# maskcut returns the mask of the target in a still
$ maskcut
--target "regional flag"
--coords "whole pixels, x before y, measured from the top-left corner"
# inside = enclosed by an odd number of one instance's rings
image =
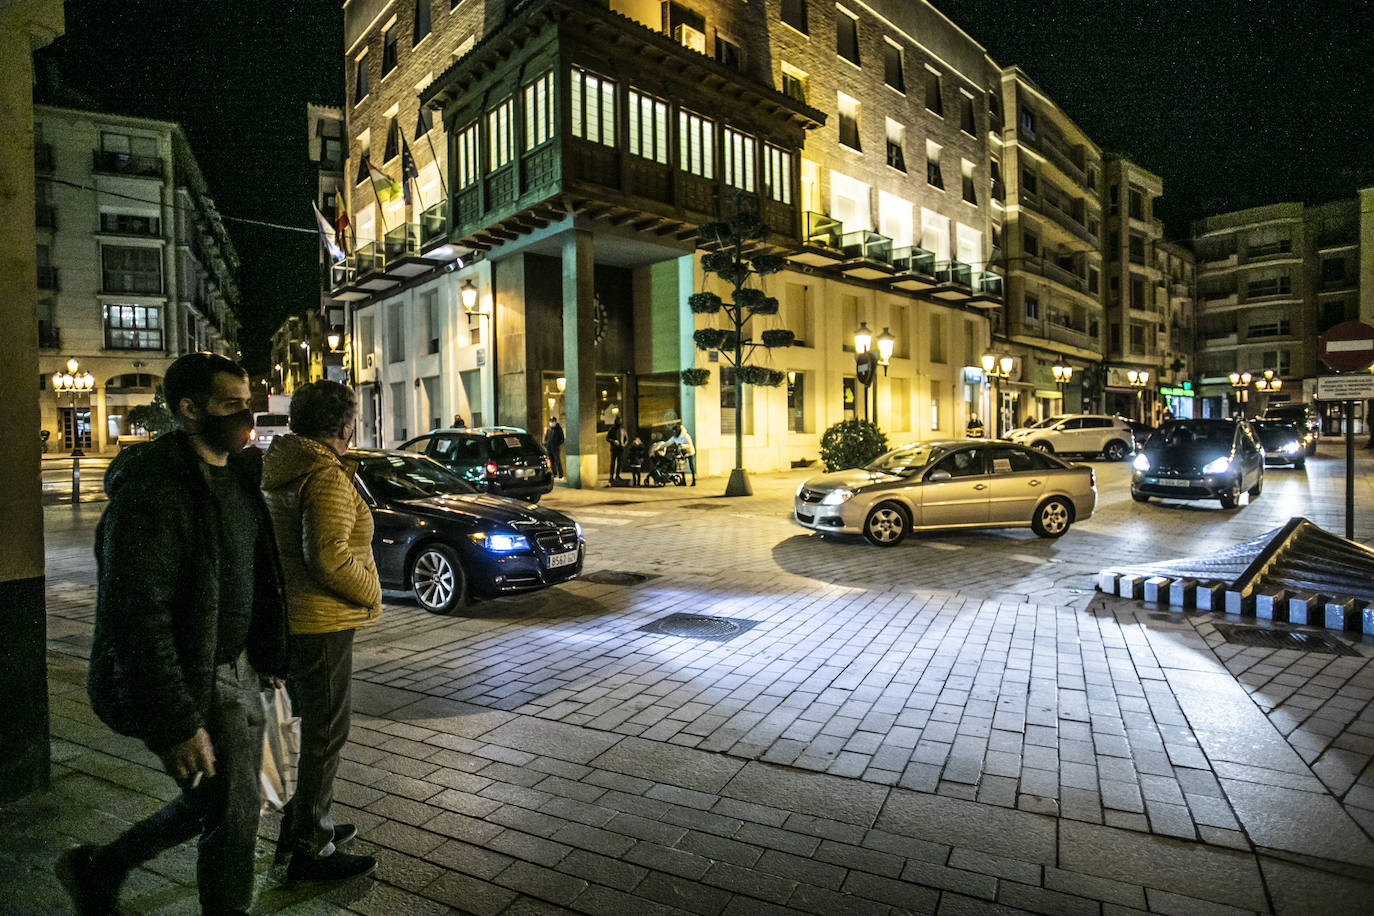
[[[345,254],[336,241],[335,230],[321,212],[316,203],[312,200],[312,209],[314,213],[320,238],[322,243],[334,262],[344,259]]]
[[[380,203],[384,203],[394,200],[400,192],[398,184],[383,171],[374,166],[369,158],[365,160],[375,193]]]
[[[410,182],[414,179],[418,184],[419,176],[417,166],[406,143],[402,137],[401,142],[401,175],[404,200],[407,205],[411,205],[411,189]]]
[[[346,253],[351,247],[348,242],[348,231],[352,226],[346,210],[342,194],[335,194],[335,214],[334,225],[337,243]]]

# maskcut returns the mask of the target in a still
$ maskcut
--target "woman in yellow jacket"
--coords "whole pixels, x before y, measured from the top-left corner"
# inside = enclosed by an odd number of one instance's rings
[[[343,459],[353,435],[357,396],[346,385],[322,380],[297,388],[289,408],[291,434],[276,437],[263,459],[262,488],[271,517],[286,583],[291,655],[287,685],[295,713],[301,718],[301,750],[295,794],[285,813],[277,850],[278,863],[290,856],[287,877],[292,880],[340,880],[373,872],[376,858],[345,853],[336,848],[356,835],[354,825],[334,824],[331,811],[333,782],[350,728],[350,691],[354,631],[377,622],[381,612],[381,591],[371,546],[373,525],[369,509],[352,484],[353,469]]]

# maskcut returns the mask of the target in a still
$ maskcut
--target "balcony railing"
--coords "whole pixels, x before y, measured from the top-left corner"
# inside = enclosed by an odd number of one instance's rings
[[[356,276],[360,277],[373,272],[379,272],[383,269],[385,262],[383,246],[376,242],[371,242],[360,247],[353,256],[356,269]]]
[[[1045,277],[1074,290],[1081,292],[1086,292],[1086,279],[1046,258],[1043,263],[1043,272]]]
[[[96,150],[93,154],[95,171],[108,173],[156,178],[162,178],[164,173],[164,164],[162,159],[158,157],[138,156],[124,153],[101,151]]]
[[[37,287],[41,290],[55,291],[59,290],[58,275],[57,267],[40,265],[37,268]]]
[[[387,232],[384,237],[384,254],[386,262],[412,255],[418,255],[420,246],[419,239],[420,235],[418,224],[408,223],[397,227]]]
[[[935,275],[940,282],[968,288],[972,288],[972,268],[970,264],[954,260],[949,261],[941,261],[936,264]]]
[[[1288,239],[1260,245],[1249,246],[1246,250],[1246,260],[1251,261],[1269,258],[1292,253],[1291,243]]]
[[[936,257],[934,253],[916,246],[909,246],[896,249],[893,253],[892,264],[898,271],[914,273],[929,276],[933,276],[935,272]]]
[[[890,238],[869,230],[862,230],[843,234],[841,238],[841,249],[848,258],[860,258],[887,264],[891,264],[893,255],[892,242]]]
[[[999,298],[1004,297],[1004,279],[1000,274],[989,272],[979,272],[974,275],[974,291],[981,295]]]
[[[428,208],[421,213],[419,222],[420,232],[420,249],[426,249],[432,245],[441,243],[447,239],[447,226],[448,204],[447,199],[440,202]]]
[[[56,229],[56,207],[50,204],[36,203],[35,208],[35,224],[37,228],[53,230]]]
[[[1098,345],[1097,339],[1084,331],[1071,327],[1050,322],[1045,322],[1044,327],[1047,338],[1053,341],[1082,349],[1096,349]]]
[[[823,214],[812,211],[803,211],[804,242],[836,249],[841,248],[841,237],[843,233],[843,227],[841,222]]]

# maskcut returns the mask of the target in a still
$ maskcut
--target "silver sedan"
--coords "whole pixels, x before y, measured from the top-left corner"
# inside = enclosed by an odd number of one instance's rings
[[[826,533],[860,534],[877,546],[896,546],[911,530],[972,527],[1030,527],[1041,537],[1058,538],[1076,521],[1091,517],[1098,499],[1093,468],[1070,464],[1056,456],[1004,441],[954,440],[910,444],[883,454],[865,467],[811,477],[798,487],[794,505],[796,522],[808,529]]]

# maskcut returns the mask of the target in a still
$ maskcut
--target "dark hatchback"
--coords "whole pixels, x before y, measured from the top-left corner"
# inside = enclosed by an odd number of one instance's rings
[[[1292,466],[1297,469],[1305,469],[1308,435],[1307,430],[1287,421],[1257,420],[1252,423],[1263,446],[1266,465]]]
[[[1137,502],[1146,502],[1151,496],[1174,499],[1218,499],[1223,508],[1235,508],[1243,491],[1248,491],[1252,500],[1260,495],[1263,487],[1264,463],[1263,450],[1249,422],[1242,419],[1190,419],[1172,421],[1161,426],[1134,459],[1131,495]]]
[[[523,430],[511,427],[478,427],[480,428],[434,430],[403,443],[400,450],[424,454],[462,477],[480,491],[516,497],[534,502],[553,489],[553,478],[547,453],[535,438]]]
[[[538,590],[575,578],[582,570],[585,548],[579,524],[562,513],[515,499],[479,492],[457,475],[424,456],[396,450],[353,449],[347,457],[358,462],[355,485],[371,510],[374,523],[373,550],[383,588],[410,590],[423,609],[438,614],[452,614],[475,599]]]

